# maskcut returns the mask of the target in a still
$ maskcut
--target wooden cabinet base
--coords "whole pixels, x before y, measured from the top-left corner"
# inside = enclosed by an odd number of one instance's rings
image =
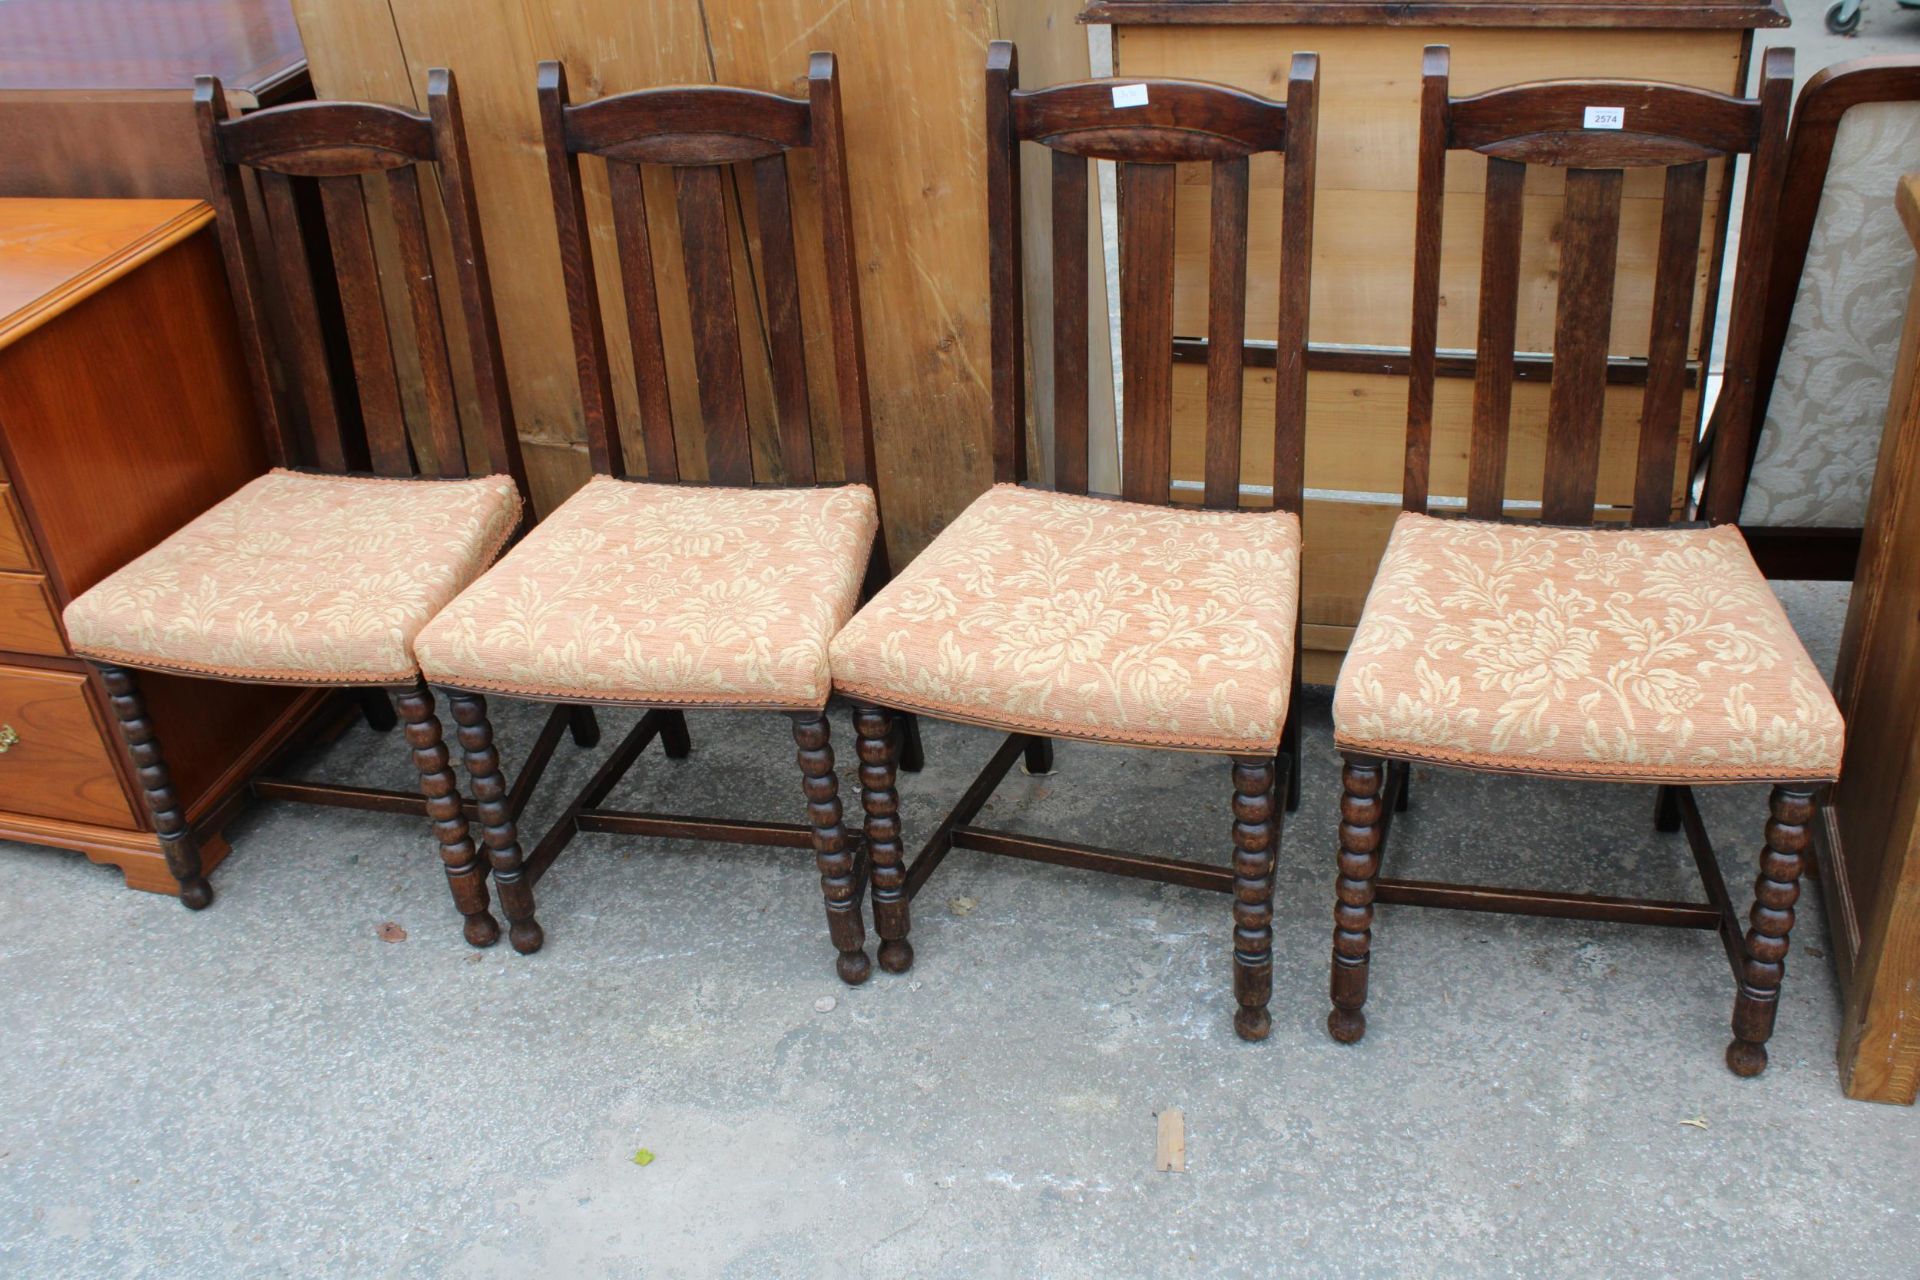
[[[0,814],[0,840],[10,840],[85,853],[91,861],[119,867],[129,889],[177,896],[178,887],[167,866],[156,837],[150,832],[123,832],[97,826],[11,814]],[[231,849],[223,835],[206,836],[201,845],[202,867],[209,872],[223,861]]]

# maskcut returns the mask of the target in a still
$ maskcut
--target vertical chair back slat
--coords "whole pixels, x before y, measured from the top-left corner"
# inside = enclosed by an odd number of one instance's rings
[[[1662,169],[1664,188],[1631,512],[1635,524],[1662,525],[1671,518],[1685,391],[1696,372],[1687,360],[1709,163],[1752,155],[1734,291],[1735,319],[1725,360],[1735,428],[1713,442],[1716,461],[1732,434],[1742,449],[1750,425],[1764,254],[1770,246],[1792,73],[1790,50],[1767,52],[1757,99],[1743,99],[1685,86],[1626,80],[1573,80],[1522,84],[1461,98],[1448,95],[1448,50],[1432,45],[1425,54],[1404,507],[1425,512],[1430,502],[1434,372],[1437,360],[1441,213],[1448,150],[1472,150],[1487,157],[1478,332],[1466,509],[1473,518],[1500,518],[1505,508],[1526,165],[1546,165],[1564,172],[1564,206],[1553,232],[1560,247],[1540,518],[1548,524],[1589,525],[1600,519],[1600,474],[1626,169]],[[1705,514],[1711,520],[1730,519],[1709,488]],[[1595,122],[1590,107],[1597,102],[1616,107],[1612,122]],[[1610,494],[1607,508],[1625,505]]]
[[[843,476],[872,485],[875,470],[837,72],[832,54],[816,53],[810,57],[806,99],[715,85],[642,90],[577,104],[569,102],[565,72],[557,61],[540,64],[538,95],[575,352],[595,471],[625,475],[581,181],[581,156],[605,162],[649,480],[678,481],[678,456],[693,444],[677,438],[665,332],[642,165],[669,169],[691,320],[691,356],[708,481],[729,485],[818,482],[822,463],[816,452],[788,153],[811,148],[817,182]],[[755,473],[754,430],[769,424],[777,451]],[[764,367],[771,373],[772,424],[757,421],[765,397],[749,396]],[[751,182],[753,240],[749,244],[742,180]],[[763,323],[766,341],[742,328]]]
[[[1647,382],[1644,390],[1635,476],[1634,525],[1665,525],[1671,518],[1678,440],[1686,375],[1686,351],[1694,298],[1697,251],[1700,240],[1707,168],[1704,161],[1675,166],[1667,172],[1655,271],[1653,315],[1650,332]]]
[[[676,167],[674,180],[693,331],[693,353],[704,429],[708,479],[720,484],[749,485],[754,482],[743,363],[734,288],[731,239],[723,171],[715,165]]]
[[[1472,423],[1469,452],[1468,515],[1478,518],[1499,518],[1503,513],[1510,428],[1526,165],[1494,157],[1487,162],[1485,208]]]
[[[413,462],[406,431],[406,422],[369,225],[362,176],[353,174],[317,178],[331,246],[347,337],[360,396],[369,453],[376,473],[394,476],[412,474]]]
[[[1211,178],[1208,287],[1207,376],[1204,500],[1207,507],[1231,509],[1238,506],[1241,465],[1241,417],[1244,388],[1244,359],[1249,163],[1245,157],[1213,162]]]
[[[1415,225],[1412,328],[1409,364],[1409,395],[1403,481],[1403,508],[1424,512],[1428,503],[1436,369],[1446,163],[1450,129],[1447,55],[1443,48],[1428,47],[1423,60],[1422,103],[1418,134],[1418,168]]]
[[[308,249],[290,179],[281,173],[260,171],[256,179],[281,269],[279,276],[291,326],[281,351],[304,405],[317,463],[330,471],[348,470],[344,436],[322,339],[323,330],[313,280],[308,267]]]
[[[441,476],[457,476],[465,474],[464,454],[457,409],[456,396],[419,183],[414,169],[401,167],[388,173],[393,219],[411,319],[415,329],[430,438],[434,446],[436,469]]]
[[[1605,396],[1623,178],[1621,169],[1572,169],[1567,172],[1555,333],[1554,372],[1550,388],[1549,423],[1542,515],[1549,524],[1587,524],[1593,520]]]
[[[1172,389],[1174,199],[1177,170],[1174,164],[1130,162],[1121,164],[1118,171],[1120,245],[1119,262],[1124,402],[1127,420],[1123,441],[1122,496],[1134,501],[1165,503],[1169,498]]]
[[[1035,142],[1050,150],[1052,178],[1055,487],[1085,493],[1087,482],[1088,160],[1115,162],[1119,189],[1119,281],[1122,363],[1121,498],[1157,505],[1172,502],[1175,213],[1179,164],[1208,163],[1211,195],[1208,261],[1208,355],[1203,502],[1216,510],[1241,506],[1249,157],[1266,152],[1284,154],[1278,321],[1273,506],[1298,513],[1303,489],[1306,333],[1309,315],[1318,65],[1314,54],[1295,55],[1284,104],[1221,85],[1179,80],[1083,81],[1021,92],[1011,43],[994,41],[987,58],[988,203],[995,479],[1027,481],[1019,162],[1021,143]]]
[[[1282,251],[1275,373],[1276,409],[1274,449],[1273,506],[1300,515],[1304,508],[1307,371],[1316,179],[1319,70],[1317,54],[1299,53],[1291,60],[1285,109],[1285,158],[1283,176]]]
[[[389,476],[419,475],[399,378],[407,328],[422,379],[423,449],[431,442],[434,472],[444,478],[504,470],[525,499],[529,488],[511,410],[457,94],[450,71],[429,71],[427,114],[376,103],[305,102],[264,109],[229,120],[218,79],[200,76],[195,85],[196,116],[250,372],[275,463],[344,471],[360,465],[361,441],[346,438],[352,419],[340,404],[318,335],[322,329],[300,218],[299,184],[313,184],[327,228],[352,365],[365,450],[376,473]],[[269,376],[268,335],[258,304],[260,268],[246,222],[243,173],[253,171],[274,241],[276,262],[293,332],[285,336],[288,364],[307,411],[313,448],[306,458],[284,428]],[[435,166],[473,385],[473,405],[460,402],[420,169]],[[385,182],[383,232],[391,227],[394,262],[383,281],[368,185]],[[469,457],[462,415],[487,454]]]
[[[1012,94],[1018,83],[1017,53],[1011,41],[993,41],[989,46],[986,69],[986,121],[988,141],[989,288],[993,474],[996,483],[1023,482],[1027,479],[1025,345],[1023,295],[1023,251],[1019,139],[1013,125]]]
[[[786,156],[782,152],[753,161],[753,180],[761,257],[761,274],[766,302],[766,324],[776,412],[781,467],[787,481],[812,484],[815,473],[804,342],[802,335],[799,275],[795,249]]]
[[[1088,319],[1089,274],[1088,247],[1088,159],[1059,150],[1053,153],[1051,199],[1053,276],[1054,436],[1054,487],[1062,492],[1085,494],[1088,488],[1089,449],[1088,430],[1089,398]]]
[[[671,482],[679,478],[666,360],[643,176],[637,165],[610,161],[608,171],[617,249],[640,412],[648,479]],[[599,375],[607,376],[603,361]]]

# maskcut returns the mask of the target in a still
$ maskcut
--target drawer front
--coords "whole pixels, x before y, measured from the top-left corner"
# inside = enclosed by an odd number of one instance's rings
[[[0,809],[37,816],[132,829],[139,827],[104,734],[112,730],[97,716],[88,694],[85,674],[0,666],[0,773]]]
[[[0,650],[49,656],[67,656],[67,651],[52,596],[43,575],[0,572]]]
[[[0,570],[28,570],[35,567],[24,518],[8,484],[0,480]]]

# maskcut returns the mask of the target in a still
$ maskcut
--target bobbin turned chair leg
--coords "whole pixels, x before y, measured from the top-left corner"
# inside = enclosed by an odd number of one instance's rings
[[[1269,1006],[1272,986],[1272,928],[1275,851],[1278,830],[1274,789],[1277,771],[1273,757],[1236,757],[1232,765],[1233,795],[1234,990],[1237,1006],[1233,1023],[1240,1038],[1251,1041],[1265,1040],[1271,1029]]]
[[[1330,993],[1334,1007],[1328,1018],[1328,1030],[1334,1039],[1346,1044],[1358,1041],[1365,1034],[1366,1020],[1363,1008],[1367,995],[1375,878],[1379,872],[1383,813],[1382,790],[1386,770],[1381,759],[1349,756],[1343,768],[1341,814]]]
[[[136,678],[130,669],[97,663],[122,735],[131,756],[166,864],[178,884],[180,902],[190,910],[203,910],[214,902],[214,892],[205,876],[198,842],[187,825],[184,808],[175,792],[159,741],[154,733]]]
[[[881,939],[877,957],[882,968],[891,973],[904,973],[912,967],[914,956],[910,934],[910,903],[905,891],[906,875],[895,784],[897,755],[904,753],[904,738],[897,754],[891,731],[897,719],[882,708],[860,707],[855,714],[857,749],[860,761],[861,792],[875,930]]]
[[[793,733],[808,806],[808,822],[825,900],[829,935],[839,953],[835,970],[845,983],[856,986],[870,977],[871,963],[865,951],[865,928],[855,861],[844,829],[828,721],[823,711],[792,712]]]
[[[1748,928],[1743,944],[1744,958],[1732,1020],[1733,1039],[1726,1052],[1727,1065],[1735,1074],[1745,1077],[1760,1075],[1769,1062],[1766,1044],[1773,1030],[1802,872],[1816,808],[1812,788],[1804,784],[1776,785],[1769,796],[1769,814]]]
[[[450,695],[450,705],[476,805],[501,911],[507,917],[509,943],[523,955],[539,951],[544,943],[544,933],[536,918],[532,888],[526,877],[522,853],[484,697],[475,693],[455,692]]]
[[[396,691],[396,700],[434,833],[439,845],[451,896],[464,921],[463,935],[470,945],[485,948],[497,943],[500,927],[491,913],[486,870],[477,853],[444,740],[442,724],[435,714],[433,696],[423,680],[414,686]]]

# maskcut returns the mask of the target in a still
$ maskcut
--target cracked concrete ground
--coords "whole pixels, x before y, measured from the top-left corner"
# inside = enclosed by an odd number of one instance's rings
[[[214,909],[194,916],[69,853],[7,847],[0,886],[0,1270],[21,1275],[901,1276],[1544,1275],[1914,1275],[1920,1267],[1920,1116],[1843,1098],[1831,1058],[1840,1016],[1818,886],[1806,895],[1767,1075],[1743,1082],[1721,1066],[1733,988],[1715,938],[1702,933],[1382,908],[1367,1040],[1342,1048],[1324,1034],[1337,775],[1325,689],[1308,694],[1306,794],[1279,857],[1273,1038],[1252,1046],[1233,1037],[1225,898],[956,852],[916,904],[917,967],[849,990],[836,980],[808,854],[583,836],[540,887],[548,947],[535,957],[465,947],[422,821],[283,805],[259,805],[238,824]],[[1390,856],[1396,871],[1667,897],[1695,893],[1682,840],[1651,830],[1651,790],[1426,772]],[[1062,745],[1053,777],[1008,779],[990,821],[1225,863],[1230,785],[1225,763],[1206,758]],[[799,811],[798,777],[784,717],[694,715],[692,760],[646,763],[618,798],[691,810],[787,817]],[[901,780],[909,833],[926,830],[992,751],[991,734],[929,724],[927,772]],[[1763,815],[1759,787],[1702,792],[1726,873],[1744,906]],[[308,763],[313,773],[406,785],[401,741],[357,728]],[[1830,662],[1845,599],[1837,589],[1783,584],[1782,593],[1815,654]],[[1186,1112],[1189,1171],[1153,1173],[1156,1110]],[[605,750],[563,754],[527,826],[535,832]],[[537,729],[536,713],[498,702],[509,768]],[[835,713],[844,793],[853,795],[845,714]]]

